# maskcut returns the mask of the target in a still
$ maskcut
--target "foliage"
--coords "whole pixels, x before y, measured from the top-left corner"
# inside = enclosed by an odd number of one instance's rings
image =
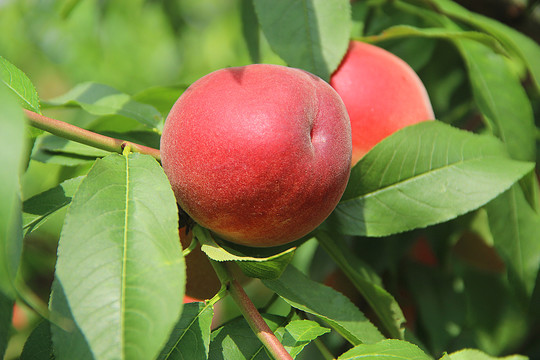
[[[214,359],[272,358],[272,351],[262,344],[246,299],[239,297],[237,275],[229,266],[236,263],[246,276],[259,279],[244,286],[263,319],[293,359],[512,359],[539,358],[540,314],[540,196],[537,166],[540,100],[540,46],[521,32],[494,19],[472,12],[450,0],[383,0],[369,1],[323,0],[285,1],[249,0],[48,1],[0,1],[0,161],[0,354],[7,359]],[[377,144],[353,169],[344,197],[329,218],[309,236],[279,248],[257,249],[227,243],[196,224],[193,230],[196,240],[211,260],[224,288],[210,301],[183,304],[186,279],[184,257],[177,229],[186,216],[178,211],[172,191],[159,163],[135,145],[157,148],[164,119],[175,100],[195,79],[219,68],[261,62],[301,67],[327,80],[341,61],[350,39],[371,42],[400,56],[414,68],[425,83],[438,120],[406,127]],[[118,153],[68,136],[38,131],[32,119],[42,113],[119,141]],[[28,319],[25,326],[16,325],[14,303]],[[539,2],[525,1],[532,12]]]

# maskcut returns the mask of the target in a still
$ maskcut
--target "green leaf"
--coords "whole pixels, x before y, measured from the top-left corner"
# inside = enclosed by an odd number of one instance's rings
[[[186,89],[187,89],[188,85],[176,85],[172,86],[156,86],[148,88],[137,93],[132,97],[135,101],[153,106],[155,108],[165,117],[166,117],[174,104]]]
[[[250,57],[252,63],[261,63],[260,40],[260,30],[255,10],[254,5],[252,0],[241,0],[242,34],[244,39],[247,46]]]
[[[507,53],[505,49],[497,39],[485,33],[474,31],[452,30],[441,28],[422,28],[406,25],[396,25],[384,30],[381,34],[363,37],[359,40],[370,42],[376,42],[394,39],[400,39],[415,36],[429,38],[453,40],[462,39],[472,40],[483,44],[487,46],[498,53],[506,55]]]
[[[16,97],[19,102],[24,108],[41,114],[39,98],[35,88],[31,81],[23,72],[0,55],[0,80]]]
[[[159,360],[207,359],[209,350],[211,322],[214,314],[214,310],[212,305],[197,302],[191,303],[185,305],[180,319],[175,326],[167,343],[157,358]]]
[[[25,140],[25,124],[21,110],[10,92],[4,85],[0,83],[0,103],[2,107],[0,114],[0,152],[1,156],[0,187],[0,291],[12,298],[16,295],[14,282],[19,266],[22,250],[22,227],[19,176],[23,160]]]
[[[516,185],[509,190],[491,202],[487,206],[488,217],[495,248],[505,262],[511,284],[519,290],[518,294],[525,294],[527,298],[532,294],[540,267],[540,241],[539,243],[540,215],[533,210],[525,198],[520,186]]]
[[[0,291],[0,358],[4,358],[5,350],[6,352],[8,342],[10,338],[10,332],[12,321],[12,315],[14,303],[13,299],[9,298]]]
[[[532,107],[518,77],[509,69],[508,64],[502,56],[494,53],[488,48],[481,44],[465,40],[455,41],[461,53],[467,67],[475,101],[494,134],[504,142],[511,157],[519,160],[532,161],[536,158],[535,145],[535,128]]]
[[[56,276],[51,305],[52,310],[68,316],[70,311],[75,324],[82,332],[94,357],[123,359],[140,358],[155,358],[166,341],[181,313],[185,281],[185,266],[179,241],[177,207],[170,185],[162,169],[154,159],[147,155],[133,154],[126,156],[112,154],[97,162],[80,185],[68,210],[59,243]],[[57,328],[52,328],[55,351],[60,352],[71,347],[68,335],[61,341],[56,341]],[[66,301],[62,302],[62,292]]]
[[[25,236],[38,228],[46,221],[49,216],[71,203],[72,198],[77,189],[84,177],[85,176],[80,176],[65,181],[55,187],[34,196],[24,201],[23,206],[23,228]]]
[[[540,62],[537,60],[540,59],[540,46],[533,40],[522,33],[500,22],[480,14],[470,12],[466,9],[453,1],[445,0],[432,0],[431,3],[435,5],[438,10],[445,14],[482,30],[498,39],[513,55],[519,57],[524,64],[529,70],[537,91],[540,91]]]
[[[331,330],[323,327],[316,322],[309,320],[293,320],[287,325],[276,330],[276,336],[290,355],[294,358],[303,350],[303,348],[318,337],[327,333]]]
[[[49,322],[44,320],[43,320],[34,328],[24,345],[20,358],[20,360],[49,360],[54,359],[54,356],[52,346],[52,340]]]
[[[330,76],[339,64],[348,47],[351,28],[351,15],[350,4],[348,0],[296,0],[290,1],[254,0],[255,9],[264,34],[273,50],[290,66],[304,69],[328,81]]]
[[[271,360],[271,357],[268,355],[264,346],[256,336],[244,318],[240,317],[229,322],[223,326],[212,332],[208,358],[214,360],[244,359],[255,360]],[[272,331],[275,331],[286,323],[287,319],[283,317],[275,315],[262,313],[261,315]]]
[[[473,349],[465,349],[449,354],[449,360],[527,360],[528,357],[520,355],[511,355],[503,357],[496,357],[490,356],[486,354],[479,350]]]
[[[341,355],[337,360],[352,360],[356,359],[369,360],[431,360],[432,358],[426,354],[414,344],[401,340],[389,339],[373,344],[365,344],[359,345]]]
[[[292,266],[288,266],[279,279],[275,280],[263,280],[264,284],[276,293],[292,306],[302,311],[315,315],[327,323],[352,344],[355,345],[362,343],[374,343],[384,338],[378,330],[347,297],[329,287],[311,280]]]
[[[372,236],[385,236],[447,221],[482,206],[510,187],[533,168],[535,164],[511,160],[507,157],[503,144],[494,137],[477,135],[449,126],[437,121],[428,121],[401,129],[378,144],[352,169],[349,183],[340,203],[327,221],[345,234]]]
[[[65,94],[43,103],[50,106],[67,107],[79,107],[91,114],[100,116],[107,115],[121,115],[138,121],[143,124],[152,128],[157,128],[162,118],[160,112],[150,105],[140,103],[134,100],[128,95],[120,92],[112,87],[102,84],[87,82],[78,85]]]
[[[355,286],[375,312],[383,327],[387,330],[391,337],[400,339],[404,339],[404,327],[405,319],[399,305],[392,295],[385,290],[382,286],[382,282],[378,275],[364,263],[351,251],[347,247],[343,240],[338,238],[339,234],[331,235],[321,229],[316,235],[319,242],[324,249],[329,254]]]
[[[238,245],[232,243],[221,241],[217,243],[208,230],[196,225],[193,230],[195,236],[201,244],[201,250],[207,254],[212,259],[218,261],[235,261],[244,273],[249,277],[265,279],[275,279],[279,277],[294,256],[296,248],[290,244],[283,246],[268,248],[255,248]]]

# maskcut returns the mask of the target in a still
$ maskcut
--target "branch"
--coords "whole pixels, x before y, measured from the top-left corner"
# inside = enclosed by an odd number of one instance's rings
[[[118,153],[122,153],[125,147],[129,146],[131,151],[149,155],[157,160],[161,162],[160,151],[156,149],[148,147],[128,141],[118,139],[95,133],[65,122],[50,118],[25,109],[23,109],[31,125],[37,128],[67,139],[104,150]]]
[[[211,260],[212,265],[213,265],[220,280],[227,288],[231,296],[239,308],[242,314],[255,334],[267,349],[274,359],[279,360],[293,360],[291,356],[279,341],[266,323],[257,309],[249,298],[240,284],[233,278],[226,262],[222,263]]]

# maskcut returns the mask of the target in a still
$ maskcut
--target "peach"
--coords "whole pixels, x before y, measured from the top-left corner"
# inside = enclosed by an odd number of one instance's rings
[[[298,239],[312,231],[330,214],[340,200],[349,178],[352,152],[350,123],[345,107],[338,94],[323,80],[303,70],[276,65],[256,64],[246,66],[216,70],[193,83],[175,103],[166,120],[160,144],[163,169],[168,177],[179,204],[196,222],[229,241],[249,246],[266,247],[284,244]]]
[[[379,47],[358,41],[351,41],[348,50],[339,67],[332,75],[330,81],[331,86],[338,92],[346,106],[351,121],[352,141],[353,146],[352,165],[356,164],[370,149],[383,139],[399,129],[422,121],[434,119],[434,113],[426,89],[418,76],[406,62],[393,54]]]

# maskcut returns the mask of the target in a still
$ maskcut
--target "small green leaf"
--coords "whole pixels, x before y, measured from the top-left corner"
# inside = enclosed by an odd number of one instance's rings
[[[256,336],[244,318],[240,317],[227,323],[223,326],[212,332],[208,358],[214,360],[244,359],[255,360],[271,360],[271,357],[268,355],[264,346]],[[271,330],[275,331],[280,327],[285,325],[287,319],[280,316],[269,314],[261,314],[263,318]]]
[[[54,357],[52,346],[52,340],[49,322],[44,320],[43,320],[34,328],[24,345],[20,358],[20,360],[52,360]]]
[[[348,47],[351,28],[351,15],[350,4],[348,0],[295,0],[291,1],[283,0],[278,1],[270,0],[254,0],[255,9],[264,34],[274,51],[291,66],[304,69],[328,81],[332,73],[338,66]]]
[[[47,101],[43,103],[50,106],[79,107],[91,114],[100,116],[107,115],[121,115],[138,121],[143,124],[152,128],[157,128],[162,118],[160,112],[150,105],[140,103],[134,100],[129,95],[122,93],[111,87],[106,85],[89,82],[78,85],[67,93],[63,95]]]
[[[167,343],[156,360],[166,360],[201,359],[206,360],[208,357],[210,338],[210,331],[214,310],[212,305],[197,302],[191,303],[185,305],[180,319],[175,326]]]
[[[401,129],[378,144],[352,169],[350,180],[341,202],[327,221],[345,234],[372,236],[384,236],[444,222],[478,208],[505,191],[533,168],[535,164],[511,160],[507,156],[503,144],[494,137],[477,135],[449,126],[437,121],[428,121]]]
[[[285,269],[294,257],[294,251],[286,252],[279,256],[265,261],[238,261],[236,262],[244,274],[248,276],[253,278],[268,279],[275,279],[279,278]]]
[[[312,314],[318,317],[327,323],[348,340],[351,344],[356,345],[362,343],[374,343],[384,338],[378,330],[347,297],[329,287],[311,280],[291,265],[290,264],[278,280],[263,280],[264,284],[276,293],[292,306],[298,309]]]
[[[51,309],[73,319],[95,357],[124,359],[141,358],[155,358],[168,338],[181,313],[185,281],[185,267],[178,235],[178,219],[176,202],[168,181],[162,169],[154,159],[147,155],[133,154],[126,156],[113,154],[97,161],[80,185],[67,212],[58,247],[58,257]],[[71,347],[69,333],[59,342],[54,338],[63,332],[53,327],[54,350],[59,353]],[[61,300],[65,293],[65,303]]]
[[[283,246],[268,248],[257,248],[244,246],[222,241],[216,242],[208,230],[200,226],[196,225],[193,230],[195,236],[201,244],[201,250],[205,252],[210,258],[216,261],[248,261],[261,262],[273,260],[294,252],[296,248],[290,244]]]
[[[41,113],[39,98],[34,86],[28,77],[20,70],[0,55],[0,79],[2,83],[6,85],[9,90],[14,94],[22,106],[27,109],[37,113]]]
[[[46,221],[49,216],[67,205],[71,203],[72,198],[84,176],[80,176],[65,181],[53,188],[32,197],[24,201],[23,206],[23,228],[25,236],[38,228]]]
[[[0,291],[13,298],[15,294],[14,282],[19,266],[22,250],[22,226],[19,175],[23,158],[25,141],[25,124],[22,112],[16,100],[5,86],[0,82],[0,103],[2,107],[0,114],[0,152],[1,156],[0,169],[0,275]]]
[[[5,350],[6,352],[8,342],[10,338],[10,332],[12,321],[12,314],[14,302],[13,299],[9,298],[0,291],[0,358],[4,358]]]
[[[506,192],[488,204],[486,208],[495,248],[505,262],[512,287],[518,290],[518,294],[525,294],[527,299],[531,295],[535,286],[537,275],[540,269],[540,241],[539,243],[540,215],[533,210],[525,198],[522,189],[516,184]]]
[[[528,357],[520,355],[512,355],[501,357],[496,357],[490,356],[479,350],[473,349],[465,349],[449,354],[448,356],[449,360],[528,360]]]
[[[276,330],[276,336],[285,348],[294,359],[303,349],[307,345],[318,337],[327,333],[331,330],[323,327],[316,322],[309,320],[293,320],[287,325]]]
[[[347,276],[375,312],[380,320],[383,326],[393,338],[403,339],[404,335],[404,327],[405,319],[398,303],[382,286],[382,282],[378,275],[349,250],[338,234],[331,235],[321,229],[317,232],[316,236],[320,244],[333,259]]]
[[[352,360],[356,359],[369,360],[432,360],[432,358],[426,354],[414,344],[401,340],[389,339],[373,344],[365,344],[359,345],[341,355],[337,360]]]

